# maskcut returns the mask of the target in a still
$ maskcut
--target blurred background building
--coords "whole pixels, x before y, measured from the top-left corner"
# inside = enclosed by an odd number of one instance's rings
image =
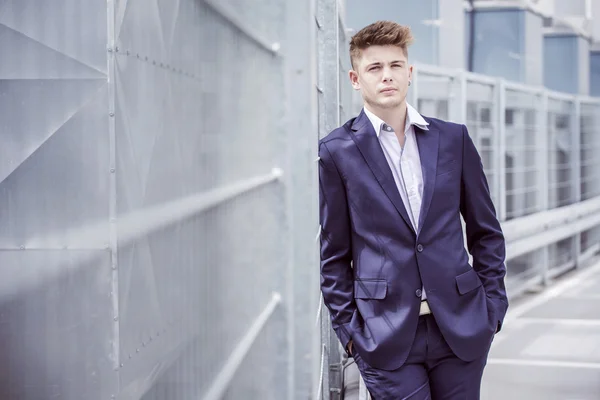
[[[600,98],[600,0],[477,1],[445,0],[246,0],[55,0],[51,1],[5,0],[0,2],[0,231],[0,399],[366,399],[366,393],[330,328],[319,290],[317,141],[361,110],[361,99],[348,83],[348,41],[353,32],[376,20],[387,19],[411,26],[416,40],[408,55],[416,70],[408,100],[424,115],[465,123],[481,154],[495,204],[507,239],[508,291],[513,301],[570,273],[588,274],[588,292],[600,287],[592,268],[600,248]],[[598,316],[576,329],[542,336],[557,325],[520,325],[517,337],[545,341],[541,354],[554,345],[566,357],[575,353],[588,357],[540,382],[521,370],[532,384],[501,371],[486,376],[486,385],[500,391],[492,399],[531,399],[536,392],[544,399],[599,398]],[[574,379],[583,392],[562,392],[551,385],[555,378]],[[600,308],[599,297],[589,297],[577,316],[582,321]],[[564,303],[539,303],[558,313]],[[542,357],[527,366],[548,362]]]

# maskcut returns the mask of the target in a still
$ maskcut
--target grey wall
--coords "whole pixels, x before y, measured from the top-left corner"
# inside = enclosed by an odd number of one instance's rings
[[[463,9],[463,0],[439,0],[439,13],[441,20],[441,25],[439,29],[439,65],[444,67],[466,69],[465,56],[467,49],[464,45],[465,41],[465,25],[464,21],[465,15]]]
[[[531,85],[543,85],[543,37],[542,30],[543,22],[540,16],[531,12],[525,11],[524,14],[525,31],[524,42],[524,52],[521,56],[523,61],[522,66],[524,68],[525,82]]]
[[[578,37],[579,63],[579,94],[584,95],[589,94],[590,84],[590,42],[586,39],[582,37]]]
[[[545,36],[544,41],[544,85],[552,90],[575,94],[588,94],[590,83],[590,65],[589,44],[586,39],[575,35],[556,35],[552,36]],[[559,62],[562,60],[569,60],[569,62]]]
[[[591,52],[590,55],[590,96],[600,96],[600,52]]]
[[[476,31],[473,58],[473,71],[480,73],[504,78],[510,81],[520,82],[535,85],[542,84],[542,39],[541,34],[542,22],[541,17],[527,10],[513,9],[500,9],[498,10],[476,10],[474,22]],[[468,63],[468,43],[470,28],[470,14],[468,11],[465,15],[465,42],[467,50],[465,57]]]
[[[544,56],[545,60],[544,65],[544,82],[545,86],[553,90],[571,93],[575,93],[577,86],[578,59],[577,55],[576,36],[548,36],[544,38]],[[556,62],[564,59],[570,60],[569,63]]]

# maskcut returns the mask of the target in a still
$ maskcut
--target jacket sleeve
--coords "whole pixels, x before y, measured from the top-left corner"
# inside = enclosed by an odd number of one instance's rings
[[[320,240],[320,255],[321,289],[323,295],[324,303],[330,311],[332,326],[345,349],[352,335],[350,327],[350,322],[356,308],[354,298],[351,243],[351,229],[345,188],[341,176],[331,155],[325,143],[321,143],[319,149],[319,179],[320,223],[321,227]]]
[[[505,259],[505,241],[490,194],[489,188],[479,153],[468,133],[467,129],[463,124],[462,129],[463,149],[460,210],[466,225],[466,237],[468,250],[473,257],[473,267],[483,284],[487,297],[495,309],[498,322],[497,331],[500,331],[508,306],[504,280],[506,274]]]

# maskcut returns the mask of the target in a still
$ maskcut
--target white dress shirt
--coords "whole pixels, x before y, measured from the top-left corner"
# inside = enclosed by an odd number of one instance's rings
[[[414,125],[424,130],[428,130],[427,123],[423,118],[411,105],[407,104],[407,112],[404,130],[405,138],[404,147],[402,147],[392,127],[387,124],[365,107],[364,111],[372,124],[391,170],[397,187],[412,224],[417,233],[419,229],[419,222],[423,193],[423,180],[420,157],[414,129]],[[422,288],[422,300],[426,299],[425,288]]]

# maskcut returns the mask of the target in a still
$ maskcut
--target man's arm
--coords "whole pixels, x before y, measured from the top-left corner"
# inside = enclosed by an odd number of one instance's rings
[[[338,170],[325,143],[321,143],[319,149],[319,177],[320,199],[321,248],[320,253],[321,285],[324,301],[330,312],[333,327],[344,348],[348,349],[348,344],[352,335],[349,325],[356,307],[354,299],[353,274],[351,266],[352,255],[351,250],[351,229],[345,188]]]
[[[481,159],[471,138],[468,133],[467,128],[463,125],[462,129],[463,137],[463,155],[460,210],[466,224],[466,234],[468,250],[473,257],[473,267],[478,274],[483,284],[487,297],[491,300],[497,311],[498,325],[497,331],[500,331],[502,322],[506,313],[508,302],[505,289],[504,278],[506,274],[505,259],[505,240],[491,198]]]

